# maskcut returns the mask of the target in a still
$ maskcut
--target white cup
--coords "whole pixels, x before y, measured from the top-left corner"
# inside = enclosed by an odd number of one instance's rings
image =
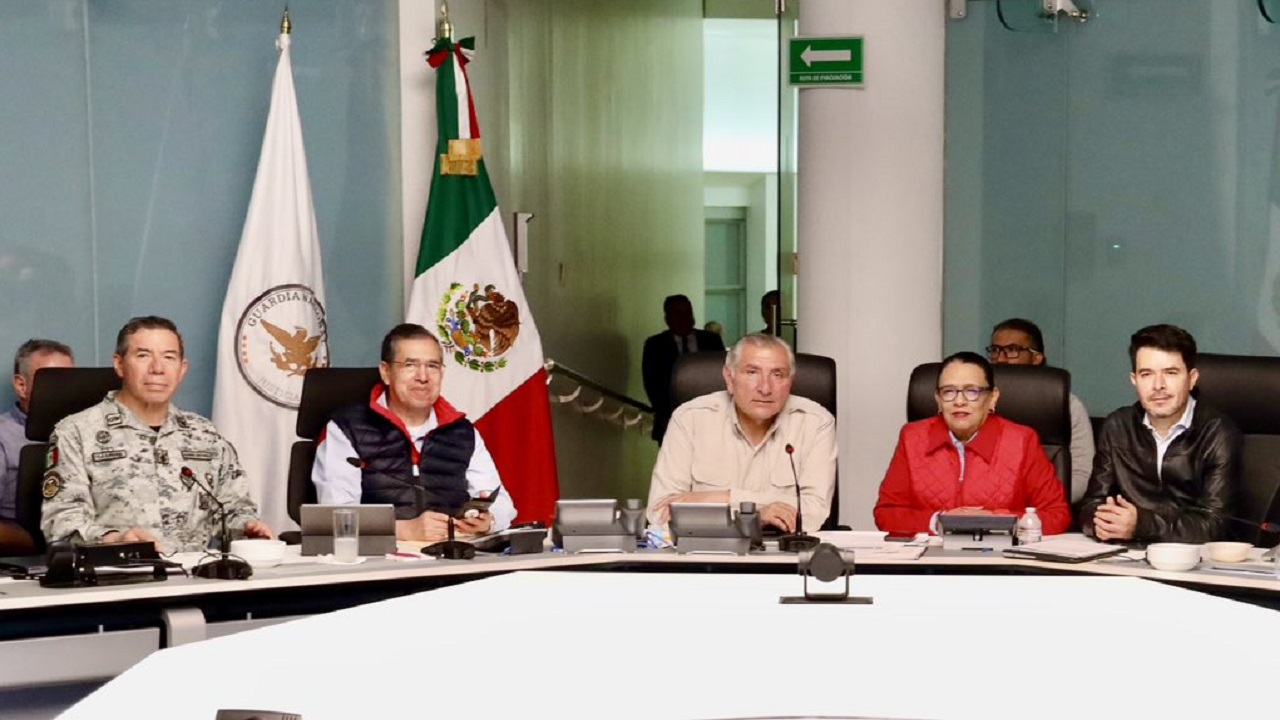
[[[358,560],[359,524],[358,512],[354,509],[335,509],[332,514],[333,522],[333,537],[334,561],[341,563],[354,563]]]

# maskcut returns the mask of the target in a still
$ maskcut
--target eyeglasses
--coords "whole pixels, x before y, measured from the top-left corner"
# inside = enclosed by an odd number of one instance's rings
[[[414,376],[418,375],[419,371],[425,369],[431,375],[442,373],[443,365],[441,361],[420,361],[416,360],[402,361],[394,361],[388,361],[389,365],[398,367],[400,374],[407,376]]]
[[[943,401],[950,402],[956,400],[959,395],[963,394],[966,400],[972,402],[976,402],[982,395],[991,389],[988,387],[976,387],[972,386],[960,388],[952,386],[938,388],[937,392],[939,396]]]
[[[989,359],[995,359],[1002,355],[1008,358],[1013,359],[1020,357],[1023,352],[1033,355],[1040,355],[1040,351],[1018,345],[991,345],[986,348]]]

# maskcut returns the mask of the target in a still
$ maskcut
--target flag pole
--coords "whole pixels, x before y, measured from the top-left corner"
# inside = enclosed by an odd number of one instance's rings
[[[286,4],[280,23],[280,35],[290,35],[292,27],[287,5]]]

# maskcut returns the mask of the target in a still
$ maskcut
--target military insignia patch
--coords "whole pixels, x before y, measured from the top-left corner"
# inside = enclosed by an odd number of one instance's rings
[[[176,423],[180,428],[184,429],[188,429],[189,425],[187,419],[183,416],[180,415],[175,418]]]
[[[121,448],[120,449],[108,450],[96,452],[91,454],[91,461],[95,463],[99,463],[112,461],[126,458],[128,453],[125,449]]]
[[[515,302],[507,298],[491,283],[482,289],[477,282],[469,288],[460,283],[453,283],[443,297],[437,315],[437,328],[441,343],[447,355],[451,355],[458,364],[475,371],[492,372],[506,367],[508,360],[505,356],[516,343],[520,330],[520,308]]]
[[[117,427],[123,425],[123,414],[114,412],[112,413],[108,413],[105,417],[105,421],[108,427]]]
[[[45,476],[42,485],[42,494],[45,499],[52,499],[60,492],[63,487],[63,481],[59,474],[55,472],[48,472]]]
[[[198,506],[200,510],[204,510],[206,511],[210,509],[210,505],[209,498],[207,493],[201,492],[198,497]]]
[[[51,444],[46,453],[46,457],[45,466],[46,470],[55,468],[59,461],[60,454],[56,445]]]
[[[215,459],[216,455],[216,451],[211,449],[207,450],[194,450],[182,449],[181,454],[183,459],[191,461],[211,461]]]
[[[110,443],[111,439],[111,433],[106,430],[100,430],[95,435],[95,439],[98,444],[106,445]]]
[[[155,449],[155,459],[157,464],[162,465],[169,465],[169,458],[167,450],[163,449]]]

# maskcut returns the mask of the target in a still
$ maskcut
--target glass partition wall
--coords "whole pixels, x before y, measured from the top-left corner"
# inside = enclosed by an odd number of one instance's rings
[[[691,297],[698,328],[715,322],[726,344],[764,327],[760,297],[778,287],[780,235],[778,152],[778,23],[773,0],[454,0],[449,4],[458,36],[476,35],[478,51],[470,69],[489,167],[504,214],[531,212],[525,289],[549,357],[615,391],[648,403],[640,372],[644,339],[664,330],[662,299],[676,293]],[[645,433],[629,431],[575,413],[570,403],[553,409],[563,496],[646,497],[657,446]]]
[[[1014,316],[1032,319],[1044,329],[1048,362],[1071,370],[1074,390],[1096,417],[1132,401],[1127,350],[1130,333],[1143,326],[1164,321],[1183,326],[1195,335],[1202,351],[1269,355],[1280,351],[1280,113],[1280,27],[1268,1],[1248,0],[1093,0],[1086,23],[1060,15],[1053,23],[1034,13],[1040,2],[970,0],[967,16],[948,25],[944,351],[985,347],[993,323]]]

